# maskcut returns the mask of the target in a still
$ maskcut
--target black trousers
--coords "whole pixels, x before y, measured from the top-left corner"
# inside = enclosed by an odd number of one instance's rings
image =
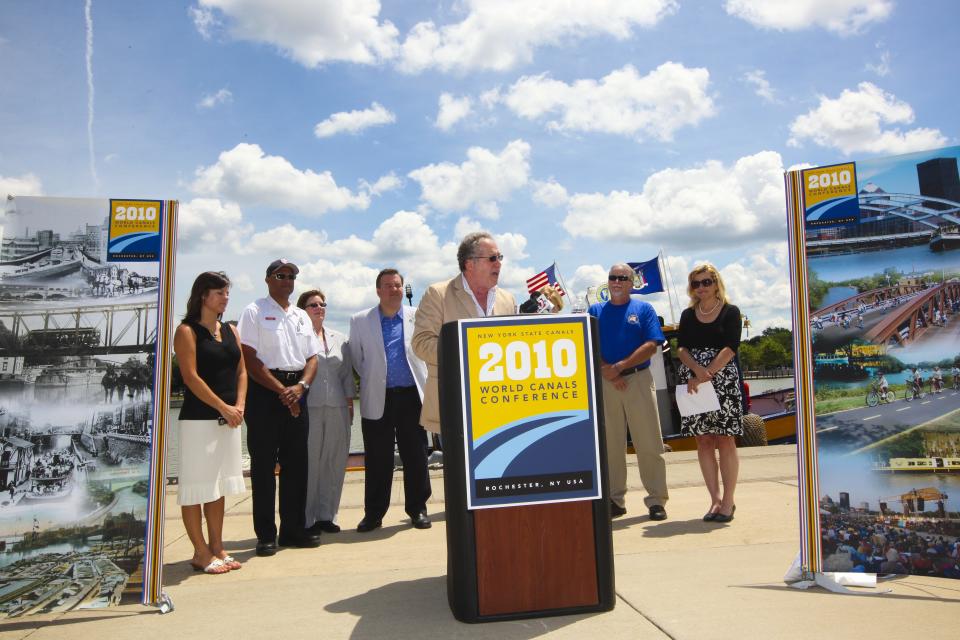
[[[297,535],[305,528],[304,518],[306,486],[308,415],[306,404],[302,404],[299,417],[293,417],[280,401],[278,395],[249,378],[245,416],[248,429],[247,438],[248,451],[251,457],[251,476],[254,530],[259,541],[273,541],[277,535],[275,516],[276,483],[274,472],[276,462],[281,465],[279,481],[279,508],[281,533]]]
[[[403,466],[405,510],[408,515],[412,516],[426,511],[426,502],[432,494],[427,467],[426,436],[424,429],[419,425],[421,402],[416,386],[397,389],[387,389],[383,416],[377,420],[362,418],[361,425],[365,451],[365,517],[377,520],[382,519],[389,507],[394,465],[394,442],[397,447]]]

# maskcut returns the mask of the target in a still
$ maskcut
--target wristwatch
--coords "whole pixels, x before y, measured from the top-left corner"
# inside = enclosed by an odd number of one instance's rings
[[[305,391],[308,391],[310,388],[310,384],[304,381],[305,380],[302,380],[298,381],[298,384],[302,385]]]

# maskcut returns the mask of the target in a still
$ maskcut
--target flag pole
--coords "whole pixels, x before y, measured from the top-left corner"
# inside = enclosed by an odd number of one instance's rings
[[[559,271],[556,261],[554,261],[553,265],[554,272],[560,285],[564,292],[564,297],[566,297],[571,306],[571,310],[574,303],[574,293],[568,289]]]
[[[662,248],[661,248],[658,254],[658,262],[662,263],[664,268],[661,269],[661,273],[665,273],[670,281],[670,286],[667,291],[668,295],[668,302],[670,307],[671,321],[672,326],[676,324],[674,307],[672,298],[671,297],[671,292],[675,286],[673,278],[668,266],[664,258]],[[679,307],[679,297],[676,301]]]

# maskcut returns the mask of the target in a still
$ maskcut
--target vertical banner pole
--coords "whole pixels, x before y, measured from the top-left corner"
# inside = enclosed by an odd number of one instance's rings
[[[170,384],[172,372],[172,321],[178,202],[166,201],[167,214],[161,229],[161,258],[159,268],[160,298],[157,317],[156,358],[154,389],[153,424],[151,450],[151,472],[147,511],[142,603],[152,605],[160,603],[162,611],[172,610],[172,604],[162,591],[162,570],[163,532],[166,480],[165,456],[169,417]]]
[[[793,336],[795,381],[801,542],[801,568],[806,575],[820,572],[820,530],[815,405],[813,374],[812,340],[809,316],[809,295],[805,238],[805,212],[802,176],[800,171],[785,172],[785,185],[788,215],[787,221],[793,322]]]

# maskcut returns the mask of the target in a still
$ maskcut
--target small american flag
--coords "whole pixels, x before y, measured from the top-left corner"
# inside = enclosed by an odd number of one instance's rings
[[[554,263],[547,268],[526,280],[528,292],[532,294],[548,284],[552,285],[558,292],[562,296],[566,295],[559,283],[556,273],[556,264]]]

